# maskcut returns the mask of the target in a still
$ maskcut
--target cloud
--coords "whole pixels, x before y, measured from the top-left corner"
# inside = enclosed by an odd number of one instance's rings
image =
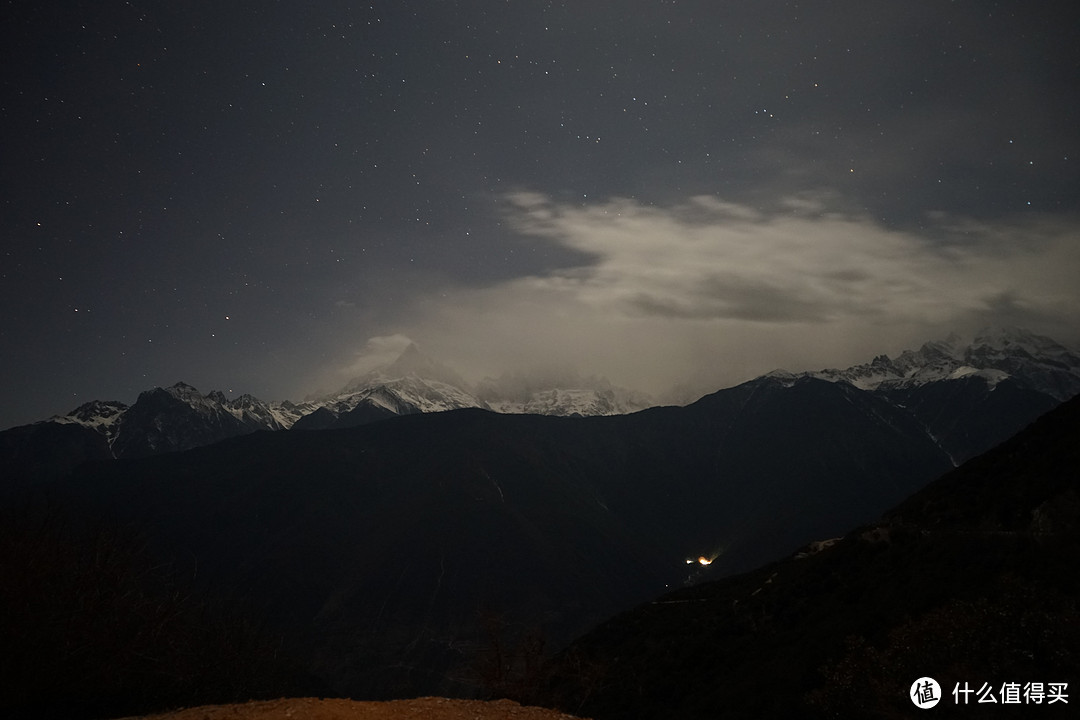
[[[537,363],[564,363],[654,392],[692,380],[718,388],[782,365],[797,370],[862,361],[879,352],[896,352],[948,332],[1004,321],[1055,334],[1074,327],[1080,306],[1080,235],[1075,221],[1049,218],[991,225],[942,214],[926,219],[932,230],[923,235],[889,228],[864,215],[842,210],[843,200],[825,192],[782,198],[763,209],[710,197],[693,197],[665,208],[618,198],[592,205],[558,202],[543,194],[522,192],[506,196],[506,222],[516,233],[575,251],[588,262],[483,288],[450,288],[415,303],[407,333],[468,374],[492,374]]]
[[[990,226],[939,216],[939,223],[952,228],[953,242],[944,242],[884,227],[868,217],[829,211],[821,199],[786,198],[770,213],[708,197],[696,197],[670,208],[647,207],[622,199],[587,207],[560,205],[537,194],[511,195],[512,221],[518,232],[548,238],[598,259],[594,265],[518,283],[571,297],[599,311],[626,316],[654,315],[673,319],[792,323],[821,323],[875,317],[890,321],[940,322],[987,305],[987,296],[1009,292],[1036,305],[1075,300],[1077,293],[1067,271],[1078,269],[1074,227],[1024,227]]]
[[[414,341],[402,334],[370,337],[361,349],[356,353],[349,365],[341,369],[338,374],[341,380],[345,381],[365,374],[375,369],[392,363],[399,358],[405,350]]]

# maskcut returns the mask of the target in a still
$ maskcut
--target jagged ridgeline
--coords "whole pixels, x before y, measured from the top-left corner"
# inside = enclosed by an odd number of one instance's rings
[[[479,407],[499,412],[570,416],[619,415],[637,411],[655,404],[648,396],[612,385],[603,378],[583,378],[568,371],[531,376],[510,374],[484,380],[473,388],[451,369],[422,354],[412,343],[395,359],[354,378],[339,391],[297,401],[266,402],[247,394],[233,397],[216,390],[205,395],[186,383],[147,390],[130,407],[116,400],[86,403],[68,414],[0,434],[0,443],[20,455],[20,463],[62,471],[73,463],[104,456],[135,457],[189,449],[260,430],[341,428],[359,425],[395,416]],[[884,400],[914,418],[956,463],[992,447],[1053,406],[1080,391],[1080,355],[1050,339],[1017,329],[986,329],[967,342],[954,335],[892,359],[884,355],[848,369],[797,373],[774,371],[767,376],[788,384],[809,377],[851,385]],[[62,430],[55,425],[76,425],[90,432],[70,428]]]
[[[236,429],[259,418],[285,427],[281,405],[200,392],[183,385],[148,392],[129,408],[107,403],[63,418],[0,433],[7,507],[46,499],[70,515],[136,528],[152,555],[195,585],[192,593],[237,601],[328,693],[371,698],[432,694],[479,695],[539,688],[538,661],[605,619],[681,585],[746,571],[873,520],[948,470],[1019,430],[1080,385],[1080,359],[1051,340],[1013,331],[946,343],[843,371],[795,374],[775,372],[680,407],[656,407],[629,414],[566,417],[499,413],[478,406],[433,413],[452,385],[418,373],[427,363],[410,351],[397,369],[362,380],[291,421],[291,431]],[[300,419],[319,413],[328,420],[326,429],[300,431]],[[360,407],[370,414],[362,423],[342,422]],[[505,382],[517,392],[537,392],[526,383]],[[346,396],[362,398],[343,410],[334,405]],[[31,612],[19,627],[33,629],[38,618]],[[411,410],[397,405],[410,387]],[[19,598],[25,608],[44,598]],[[233,436],[214,442],[218,430]]]

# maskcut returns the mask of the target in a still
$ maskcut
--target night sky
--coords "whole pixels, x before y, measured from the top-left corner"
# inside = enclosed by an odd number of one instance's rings
[[[540,368],[569,368],[669,398],[724,387],[779,367],[795,371],[847,365],[990,324],[1018,325],[1080,345],[1080,5],[1074,2],[911,1],[723,2],[718,0],[277,2],[39,1],[0,2],[0,303],[0,428],[46,418],[95,398],[134,401],[138,391],[183,380],[198,387],[290,400],[343,385],[351,372],[411,341],[469,379]]]

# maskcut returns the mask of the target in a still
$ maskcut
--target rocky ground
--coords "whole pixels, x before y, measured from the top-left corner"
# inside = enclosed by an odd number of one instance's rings
[[[367,720],[577,720],[574,716],[543,708],[524,706],[510,700],[482,701],[427,697],[415,699],[380,702],[364,702],[340,699],[295,698],[237,704],[204,706],[139,718],[125,718],[127,720]]]

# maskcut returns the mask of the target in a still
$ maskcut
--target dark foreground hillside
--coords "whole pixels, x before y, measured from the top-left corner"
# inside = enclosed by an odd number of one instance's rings
[[[84,464],[59,480],[26,483],[75,515],[139,527],[151,552],[206,597],[233,597],[256,621],[303,656],[303,666],[335,694],[375,700],[428,695],[488,696],[534,680],[540,660],[608,617],[684,583],[693,568],[685,559],[708,555],[719,572],[742,571],[788,553],[802,544],[873,518],[950,467],[948,456],[905,414],[849,385],[806,378],[794,384],[766,378],[711,395],[686,408],[658,408],[628,416],[580,418],[510,416],[475,410],[398,417],[352,429],[255,433],[185,452]],[[48,631],[50,617],[29,611],[27,627],[40,629],[45,658],[93,659],[110,645],[88,641],[71,657]],[[184,705],[213,701],[194,695]]]
[[[151,552],[145,537],[121,525],[77,516],[52,505],[21,505],[0,512],[0,718],[105,718],[202,702],[229,702],[322,692],[322,686],[312,680],[278,634],[266,628],[248,604],[197,592],[190,574],[180,572]]]
[[[1016,619],[1024,629],[1065,622],[1036,648],[1006,641],[1042,664],[1047,647],[1070,659],[1073,586],[1075,513],[1067,492],[1075,480],[1075,451],[1046,428],[1069,427],[1067,410],[999,456],[978,459],[914,500],[923,504],[818,554],[673,596],[605,626],[565,653],[550,687],[541,672],[543,660],[603,620],[689,581],[747,570],[877,517],[950,467],[949,457],[908,414],[845,383],[765,377],[680,408],[658,408],[628,416],[583,418],[502,415],[476,410],[399,417],[351,429],[254,433],[190,451],[57,468],[41,443],[14,444],[30,473],[10,485],[0,555],[0,634],[7,652],[0,676],[0,710],[33,706],[44,696],[67,717],[98,717],[233,700],[317,692],[368,700],[437,695],[517,698],[530,703],[561,703],[574,714],[619,717],[715,716],[718,706],[756,716],[818,708],[841,714],[858,696],[844,678],[865,676],[887,689],[897,681],[876,669],[894,641],[888,630],[918,635],[937,615]],[[1038,464],[1040,480],[1015,488],[1017,474]],[[971,476],[976,487],[935,497]],[[976,657],[995,656],[978,645]]]
[[[938,680],[945,698],[930,712],[936,717],[1074,717],[1080,700],[1080,476],[1080,399],[1075,399],[1048,414],[1012,440],[956,469],[905,501],[876,524],[860,527],[829,547],[814,546],[793,557],[746,574],[672,593],[603,624],[560,655],[543,700],[595,718],[821,718],[926,717],[907,697],[913,681],[926,675]],[[1068,704],[1045,696],[1039,708],[1022,694],[1025,683],[1067,683]],[[1004,704],[1002,690],[1017,682],[1020,704]],[[985,683],[997,703],[977,703]],[[972,690],[967,706],[962,704],[965,687]]]

